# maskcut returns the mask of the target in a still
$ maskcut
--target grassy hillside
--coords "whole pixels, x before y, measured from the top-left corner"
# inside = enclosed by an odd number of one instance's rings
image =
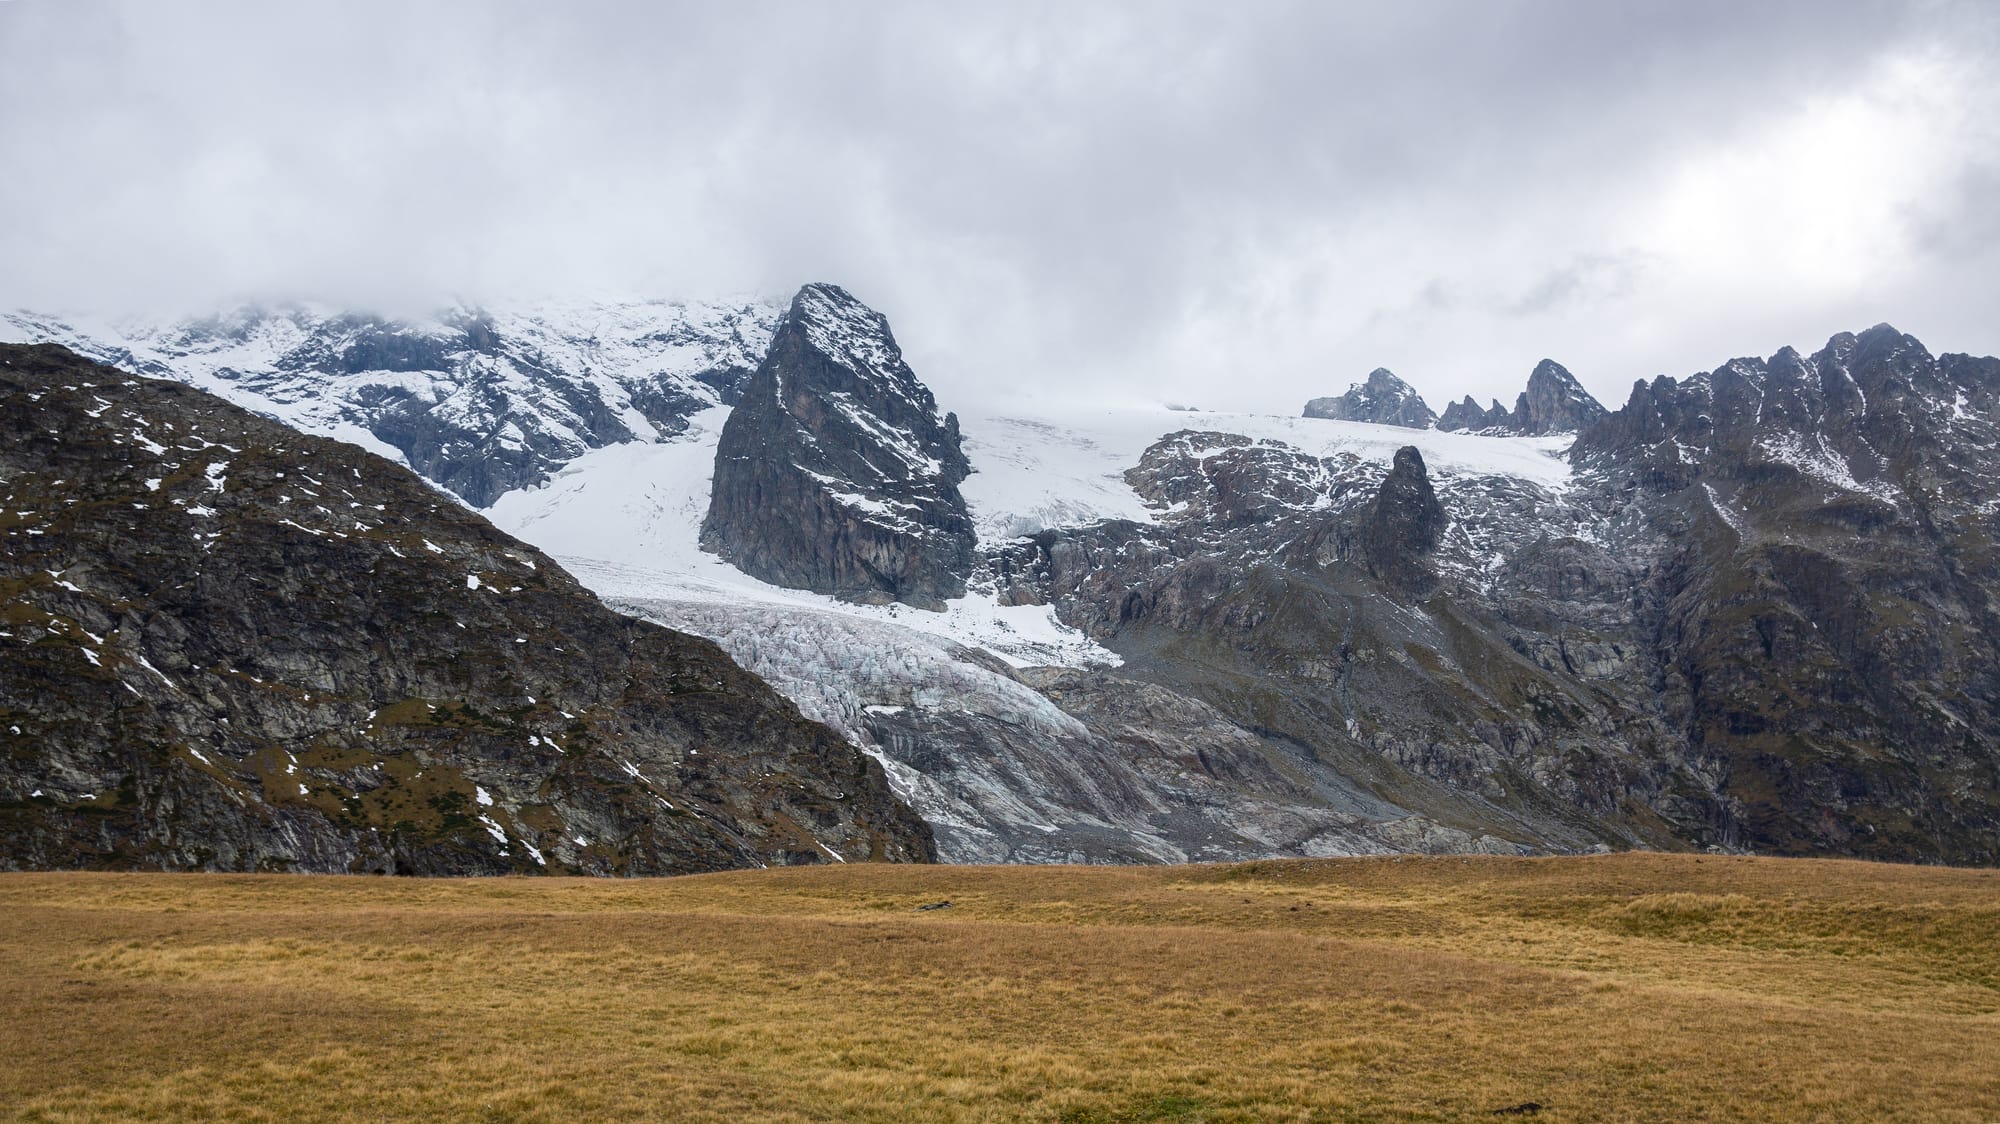
[[[849,865],[644,881],[53,874],[0,876],[0,1114],[33,1120],[181,1118],[728,1119],[1348,1120],[1353,1119],[2000,1120],[2000,873],[1809,861],[1625,854],[1585,859],[1373,859],[1182,868],[910,868]]]

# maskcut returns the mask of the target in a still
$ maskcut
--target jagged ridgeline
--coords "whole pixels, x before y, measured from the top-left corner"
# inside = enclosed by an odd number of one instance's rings
[[[1581,424],[1561,486],[1472,472],[1432,479],[1414,448],[1398,454],[1390,471],[1353,457],[1313,458],[1288,445],[1215,433],[1169,435],[1127,477],[1164,512],[1160,521],[1051,531],[1004,549],[999,566],[1014,597],[1041,599],[1129,661],[1121,673],[1173,685],[1245,727],[1285,740],[1391,803],[1506,840],[1558,847],[1564,826],[1612,841],[1971,863],[2000,861],[2000,430],[2000,360],[1931,352],[1887,325],[1832,339],[1820,352],[1733,361],[1709,374],[1637,384],[1623,409],[1602,418],[1561,368],[1543,363],[1508,421],[1537,431]],[[1437,437],[1442,449],[1503,437]]]
[[[659,874],[785,863],[934,857],[930,830],[891,795],[878,766],[703,640],[610,612],[547,557],[434,491],[413,474],[351,445],[301,434],[183,385],[134,377],[51,346],[0,350],[0,868]]]

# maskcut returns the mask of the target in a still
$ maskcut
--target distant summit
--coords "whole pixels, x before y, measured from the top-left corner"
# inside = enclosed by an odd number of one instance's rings
[[[1544,358],[1531,373],[1525,389],[1518,397],[1511,413],[1495,399],[1490,408],[1481,409],[1468,394],[1461,402],[1450,404],[1437,424],[1440,430],[1480,432],[1533,436],[1581,432],[1609,414],[1563,365]]]
[[[1431,428],[1438,418],[1412,386],[1385,368],[1375,368],[1364,382],[1354,384],[1341,396],[1316,398],[1305,404],[1304,417],[1376,423],[1419,429]]]
[[[1580,432],[1605,417],[1608,412],[1576,379],[1566,368],[1550,359],[1543,359],[1531,373],[1525,390],[1518,398],[1510,421],[1514,431],[1528,435]]]

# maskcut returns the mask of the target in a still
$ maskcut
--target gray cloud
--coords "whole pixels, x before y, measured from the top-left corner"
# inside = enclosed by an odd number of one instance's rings
[[[0,144],[14,170],[0,177],[0,302],[41,307],[183,310],[249,297],[304,297],[387,308],[576,293],[783,293],[806,279],[838,280],[890,314],[914,363],[948,401],[1080,394],[1167,397],[1282,411],[1387,364],[1441,402],[1467,392],[1510,397],[1536,358],[1554,354],[1610,400],[1634,377],[1676,373],[1887,319],[1953,350],[2000,351],[1991,242],[1941,255],[1954,225],[1990,224],[1991,204],[1962,190],[1997,159],[1994,19],[1982,5],[1931,3],[1413,3],[1375,12],[1319,3],[1070,5],[874,4],[207,3],[22,0],[0,5]]]
[[[1504,305],[1503,311],[1514,316],[1537,316],[1562,308],[1579,305],[1601,306],[1631,295],[1639,283],[1644,267],[1643,255],[1594,253],[1582,255],[1549,271],[1518,297]]]

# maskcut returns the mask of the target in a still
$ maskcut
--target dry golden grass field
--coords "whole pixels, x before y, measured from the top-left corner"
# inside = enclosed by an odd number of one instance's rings
[[[0,874],[0,1115],[18,1119],[865,1120],[2000,1120],[2000,873],[1828,862],[1634,854],[1571,859],[1368,859],[1171,868],[833,867],[642,881],[526,879],[435,881],[294,876]]]

